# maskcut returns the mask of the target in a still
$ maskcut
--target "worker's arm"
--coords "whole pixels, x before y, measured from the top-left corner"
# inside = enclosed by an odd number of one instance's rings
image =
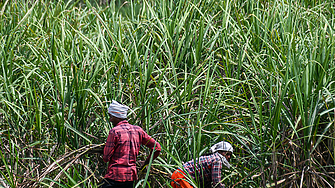
[[[216,188],[225,188],[224,184],[221,183],[221,174],[222,164],[221,160],[217,160],[219,161],[214,162],[212,168],[212,179],[213,187]]]
[[[110,130],[109,135],[108,137],[104,148],[103,157],[104,162],[108,162],[113,154],[114,154],[115,146],[117,142],[116,143],[117,139],[117,136],[115,132],[113,131],[115,130]]]
[[[161,149],[161,147],[159,143],[152,138],[144,131],[143,132],[142,144],[146,146],[151,149],[150,155],[147,158],[144,163],[142,167],[143,168],[144,166],[149,164],[152,153],[153,152],[154,152],[153,155],[153,160],[157,158],[159,156]]]
[[[149,156],[148,156],[143,165],[143,167],[149,164],[151,156],[152,155],[153,149],[152,149]],[[151,160],[154,160],[159,156],[161,149],[158,150],[157,151],[155,147],[155,151],[153,155],[153,159]],[[155,143],[157,143],[156,146],[157,147],[158,145],[160,149],[160,146],[158,142]]]

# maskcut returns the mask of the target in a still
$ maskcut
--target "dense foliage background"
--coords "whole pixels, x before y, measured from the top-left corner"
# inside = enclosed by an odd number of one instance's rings
[[[171,173],[184,162],[195,158],[206,152],[213,143],[224,140],[233,144],[235,150],[232,162],[233,169],[223,169],[223,182],[228,187],[335,187],[334,167],[335,129],[334,115],[335,73],[334,48],[335,37],[334,2],[330,0],[296,0],[180,0],[94,1],[1,0],[0,5],[0,164],[0,187],[96,187],[106,168],[99,154],[88,153],[104,144],[111,126],[107,118],[107,107],[113,98],[130,106],[129,123],[139,125],[162,144],[163,150],[159,158],[151,163],[151,170],[139,171],[138,187],[169,187]],[[144,147],[138,160],[143,160],[149,153]]]

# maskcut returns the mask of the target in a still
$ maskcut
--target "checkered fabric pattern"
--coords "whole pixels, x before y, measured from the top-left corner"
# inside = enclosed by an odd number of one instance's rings
[[[192,160],[183,164],[183,166],[185,170],[181,169],[185,172],[187,171],[192,177],[193,179],[197,179],[201,181],[199,182],[204,185],[213,185],[213,187],[218,188],[224,188],[224,186],[221,182],[220,184],[221,178],[222,161],[221,158],[223,156],[217,153],[213,154],[199,157],[195,164],[193,160]]]
[[[161,147],[159,143],[149,136],[143,129],[138,126],[135,126],[128,123],[127,120],[122,120],[124,121],[119,122],[115,127],[110,130],[104,150],[103,161],[108,162],[108,166],[107,173],[104,177],[112,180],[121,182],[137,180],[136,159],[140,149],[140,145],[144,145],[151,149],[155,149],[157,151],[161,151]]]

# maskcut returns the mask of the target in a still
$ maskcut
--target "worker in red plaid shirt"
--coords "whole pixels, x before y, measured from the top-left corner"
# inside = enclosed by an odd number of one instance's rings
[[[190,183],[194,180],[198,179],[200,187],[204,187],[208,188],[212,187],[219,188],[223,188],[225,187],[223,183],[221,183],[221,169],[224,164],[227,168],[231,168],[229,162],[233,152],[233,148],[230,143],[222,141],[210,147],[210,153],[206,155],[199,157],[194,163],[194,159],[183,164],[183,168],[176,169],[172,175],[171,180],[172,178],[171,186],[174,188],[193,188]]]
[[[109,162],[107,172],[100,187],[103,188],[115,188],[113,187],[122,188],[133,188],[133,181],[138,179],[137,178],[136,159],[140,149],[140,145],[144,145],[154,151],[153,160],[158,157],[161,150],[161,145],[148,135],[141,127],[129,124],[127,120],[126,121],[127,115],[128,107],[113,100],[112,103],[108,109],[108,113],[110,117],[110,121],[115,126],[110,130],[104,150],[103,159],[105,162]],[[149,163],[151,154],[149,155],[141,168],[141,169]]]

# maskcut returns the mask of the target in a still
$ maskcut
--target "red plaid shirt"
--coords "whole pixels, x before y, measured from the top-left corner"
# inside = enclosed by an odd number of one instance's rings
[[[197,176],[197,178],[200,182],[200,184],[203,184],[207,186],[205,187],[211,187],[211,183],[215,188],[225,188],[224,184],[220,183],[221,179],[222,160],[221,159],[222,155],[218,153],[214,153],[214,154],[199,157],[199,162],[198,159],[195,165],[193,160],[187,162],[183,164],[184,169],[191,175],[193,179],[197,179],[195,177]]]
[[[140,145],[144,145],[151,149],[155,149],[157,151],[161,151],[161,147],[159,143],[149,136],[143,129],[138,126],[135,126],[128,123],[127,120],[122,120],[124,121],[119,122],[115,127],[110,130],[104,150],[103,160],[107,162],[109,161],[107,173],[104,177],[112,180],[122,182],[129,181],[133,181],[137,179],[136,159],[140,149]]]

